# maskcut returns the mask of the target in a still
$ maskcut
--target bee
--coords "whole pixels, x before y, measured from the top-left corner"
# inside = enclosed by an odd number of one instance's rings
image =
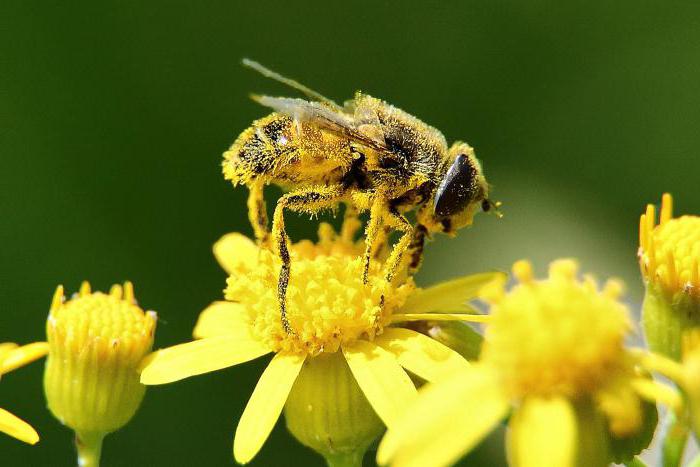
[[[472,147],[463,142],[456,142],[449,147],[442,133],[406,112],[384,101],[359,91],[342,106],[301,84],[268,69],[256,62],[244,59],[243,64],[302,93],[308,99],[252,95],[255,101],[272,109],[273,113],[256,121],[240,135],[224,154],[223,173],[234,185],[242,184],[250,189],[247,204],[249,217],[258,243],[272,247],[281,260],[278,288],[278,298],[283,328],[288,333],[293,333],[286,314],[286,294],[291,268],[288,239],[284,219],[285,210],[313,214],[345,204],[351,212],[370,211],[366,227],[363,280],[367,284],[369,267],[374,253],[380,250],[392,230],[401,233],[386,261],[384,275],[390,282],[406,259],[409,273],[416,272],[421,262],[425,240],[435,231],[454,236],[458,229],[470,225],[477,210],[488,211],[500,205],[489,200],[489,187]],[[275,184],[288,191],[277,200],[270,231],[263,191],[267,184]],[[415,226],[404,214],[415,210]]]

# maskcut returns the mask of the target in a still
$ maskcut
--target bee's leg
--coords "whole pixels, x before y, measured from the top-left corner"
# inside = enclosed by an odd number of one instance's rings
[[[385,277],[388,282],[394,281],[393,280],[400,268],[405,253],[408,249],[411,243],[414,229],[410,222],[401,214],[393,208],[389,208],[386,218],[387,223],[395,229],[402,232],[400,239],[393,247],[385,266]]]
[[[269,241],[270,233],[268,227],[268,221],[266,205],[263,195],[264,184],[262,180],[257,180],[249,186],[249,194],[247,202],[249,220],[253,229],[258,244],[265,246],[269,246]]]
[[[369,218],[365,232],[365,246],[363,276],[363,283],[367,285],[369,278],[369,268],[371,259],[374,253],[382,246],[378,243],[386,240],[386,236],[383,229],[384,214],[388,209],[388,204],[381,196],[377,195],[371,205]]]
[[[362,224],[359,218],[359,213],[357,208],[351,203],[346,203],[345,212],[344,211],[343,222],[340,231],[340,237],[349,242],[354,242],[357,231]]]
[[[410,243],[408,247],[408,252],[410,260],[408,267],[408,272],[411,276],[416,273],[422,264],[425,241],[428,235],[428,230],[423,224],[417,224],[413,230],[413,235]]]
[[[392,231],[392,227],[388,225],[384,225],[377,237],[375,241],[374,251],[372,256],[375,260],[379,258],[385,253],[389,237]]]
[[[281,321],[286,334],[293,334],[286,312],[286,294],[290,276],[291,264],[288,235],[285,228],[283,212],[285,208],[299,212],[315,213],[325,208],[330,207],[341,201],[345,191],[343,185],[330,185],[310,188],[288,193],[282,196],[278,201],[273,215],[272,236],[276,251],[282,262],[278,282],[278,300],[280,307]]]

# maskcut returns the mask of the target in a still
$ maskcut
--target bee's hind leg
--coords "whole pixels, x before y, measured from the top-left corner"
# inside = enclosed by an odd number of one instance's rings
[[[265,246],[269,246],[270,234],[268,226],[268,220],[266,204],[263,196],[264,182],[261,180],[257,180],[249,186],[249,194],[247,202],[248,214],[249,220],[253,229],[255,237],[259,245]]]
[[[425,242],[428,235],[428,230],[423,224],[417,224],[413,229],[413,234],[408,249],[408,253],[410,261],[408,265],[408,272],[411,276],[416,273],[422,264]]]
[[[282,196],[278,201],[273,215],[272,234],[275,249],[282,262],[278,282],[278,300],[280,307],[280,314],[283,328],[287,334],[294,334],[287,317],[286,294],[290,278],[291,262],[288,236],[286,232],[283,213],[285,208],[298,212],[316,213],[320,210],[333,206],[342,200],[346,189],[341,185],[313,187],[288,193]]]

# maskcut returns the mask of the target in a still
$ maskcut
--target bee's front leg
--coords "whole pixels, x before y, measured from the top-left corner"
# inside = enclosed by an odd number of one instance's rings
[[[291,266],[291,261],[288,236],[286,232],[284,220],[284,208],[299,212],[315,213],[325,208],[331,207],[341,201],[345,190],[342,185],[332,185],[330,186],[320,186],[288,193],[282,196],[278,201],[273,215],[272,234],[275,249],[282,262],[278,282],[278,300],[280,307],[280,314],[283,328],[287,334],[294,334],[287,315],[286,300],[286,293],[290,278]]]
[[[416,273],[422,264],[424,248],[426,239],[428,236],[428,230],[423,224],[417,224],[414,228],[412,238],[408,248],[408,252],[410,259],[408,267],[408,272],[411,276]]]

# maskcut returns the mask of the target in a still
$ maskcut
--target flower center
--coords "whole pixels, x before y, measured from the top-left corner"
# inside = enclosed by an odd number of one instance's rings
[[[91,293],[89,285],[84,283],[79,294],[63,304],[63,290],[59,287],[54,298],[54,302],[47,323],[52,335],[61,338],[65,338],[79,347],[95,338],[117,341],[129,341],[134,338],[139,340],[152,335],[155,325],[155,312],[144,313],[136,303],[133,294],[133,289],[130,283],[126,283],[124,289],[120,286],[114,286],[109,294],[99,292]]]
[[[667,194],[663,196],[659,225],[656,225],[656,215],[654,206],[649,205],[645,214],[640,217],[640,239],[639,260],[642,273],[647,280],[657,283],[662,286],[665,292],[672,294],[681,291],[698,298],[700,294],[700,217],[694,216],[683,216],[679,218],[672,219],[672,198]]]
[[[302,241],[292,246],[291,275],[287,290],[286,305],[288,319],[293,332],[288,334],[282,327],[277,291],[280,262],[269,250],[260,249],[255,263],[240,261],[234,264],[225,291],[226,299],[242,304],[248,316],[254,336],[263,341],[275,351],[288,351],[315,354],[323,352],[336,352],[341,345],[362,338],[371,339],[382,331],[394,311],[403,304],[414,287],[412,280],[398,286],[388,283],[383,277],[381,260],[372,259],[368,284],[363,283],[363,244],[351,241],[347,236],[337,237],[328,225],[319,230],[319,242]]]
[[[618,368],[623,356],[623,338],[630,326],[626,308],[617,299],[622,291],[618,282],[608,282],[602,292],[598,290],[592,279],[576,280],[577,264],[569,260],[561,260],[551,264],[548,280],[537,281],[533,280],[531,265],[526,262],[515,263],[513,270],[520,283],[507,293],[492,295],[492,320],[486,330],[482,360],[492,364],[502,373],[504,381],[516,398],[531,394],[548,395],[556,394],[573,397],[594,392]]]

